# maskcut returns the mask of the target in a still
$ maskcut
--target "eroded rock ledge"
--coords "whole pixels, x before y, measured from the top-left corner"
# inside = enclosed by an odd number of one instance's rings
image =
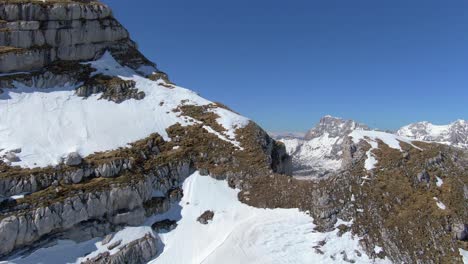
[[[155,66],[137,51],[136,45],[129,37],[127,30],[112,16],[112,12],[108,6],[97,1],[25,1],[3,0],[0,4],[0,72],[30,71],[40,69],[58,60],[67,61],[84,61],[96,59],[106,50],[110,50],[116,59],[123,64],[136,69],[143,65]]]
[[[63,238],[79,240],[113,232],[126,225],[140,225],[146,216],[161,213],[167,210],[171,201],[176,201],[181,198],[180,185],[184,179],[197,169],[229,180],[232,186],[242,187],[249,178],[281,171],[288,167],[288,159],[284,147],[278,146],[254,123],[237,131],[238,138],[245,149],[241,151],[230,143],[220,139],[215,135],[207,132],[202,125],[183,127],[175,125],[167,129],[172,141],[166,143],[159,135],[152,135],[145,139],[135,142],[130,147],[108,152],[98,153],[83,158],[81,163],[70,166],[63,164],[56,167],[27,169],[0,164],[0,195],[6,197],[27,192],[31,194],[17,200],[9,200],[0,207],[0,255],[5,256],[17,249],[33,246],[43,240],[58,235]],[[99,232],[89,227],[90,223],[98,223],[102,228]],[[154,192],[162,193],[165,197],[153,197]]]

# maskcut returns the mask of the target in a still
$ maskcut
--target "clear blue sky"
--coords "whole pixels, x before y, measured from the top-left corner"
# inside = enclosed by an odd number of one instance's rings
[[[460,118],[468,120],[468,0],[388,0],[384,1],[368,0],[307,0],[278,1],[274,0],[242,0],[230,1],[208,0],[141,0],[135,1],[103,0],[112,7],[116,16],[127,28],[145,55],[157,63],[160,69],[166,72],[176,84],[195,90],[208,99],[222,102],[239,112],[255,120],[266,129],[274,131],[302,131],[311,127],[325,114],[355,119],[374,127],[392,129],[411,122],[426,120],[441,124]]]

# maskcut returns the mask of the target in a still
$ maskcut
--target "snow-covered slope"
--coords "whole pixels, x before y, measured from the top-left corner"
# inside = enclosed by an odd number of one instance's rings
[[[199,122],[172,110],[183,104],[194,105],[206,105],[212,103],[189,90],[179,87],[168,88],[161,85],[162,80],[155,81],[142,77],[130,68],[119,65],[110,54],[106,53],[99,61],[90,62],[91,66],[97,70],[94,74],[102,73],[109,76],[117,76],[125,80],[132,80],[136,82],[136,88],[147,95],[141,100],[129,99],[118,104],[105,100],[99,100],[99,94],[84,99],[75,95],[76,86],[57,87],[49,89],[38,89],[17,83],[15,89],[6,89],[4,93],[0,95],[0,151],[0,157],[7,151],[20,148],[21,152],[17,154],[21,161],[13,163],[25,167],[41,167],[58,164],[68,153],[77,152],[84,156],[100,151],[110,150],[125,146],[129,143],[146,137],[152,133],[158,133],[168,141],[166,129],[177,122],[185,126]],[[217,121],[227,130],[222,134],[207,126],[209,132],[217,134],[220,138],[239,146],[235,140],[234,130],[248,124],[248,119],[225,109],[217,107],[209,110],[215,112],[219,117]]]
[[[368,127],[351,120],[346,120],[327,115],[320,119],[319,123],[315,127],[308,131],[303,139],[295,138],[279,138],[284,143],[289,154],[293,156],[294,175],[308,177],[321,177],[340,168],[342,161],[342,144],[344,140],[352,131],[369,129]]]
[[[357,263],[389,263],[389,261],[377,259],[373,260],[368,257],[360,246],[358,237],[353,237],[349,231],[339,237],[338,229],[325,233],[316,232],[310,216],[296,209],[262,209],[251,207],[240,202],[237,197],[238,191],[229,187],[226,181],[221,181],[195,173],[183,183],[184,198],[178,204],[174,204],[169,212],[156,217],[163,219],[167,217],[178,221],[178,227],[170,232],[157,234],[153,232],[149,226],[129,227],[115,234],[109,245],[114,241],[122,240],[121,245],[126,244],[147,234],[160,237],[161,241],[160,249],[162,253],[150,263],[184,264],[217,263],[235,264],[242,263],[262,263],[266,264],[283,263],[348,263],[353,260]],[[103,252],[108,251],[102,244],[100,239],[96,239],[78,244],[71,241],[59,241],[58,245],[37,251],[25,258],[11,258],[12,263],[21,264],[35,263],[42,260],[51,263],[55,260],[61,263],[76,263]],[[204,225],[198,222],[197,219],[206,209],[214,212],[213,220]],[[351,225],[339,220],[336,225]],[[80,258],[87,250],[88,256]]]
[[[398,135],[407,137],[418,140],[435,142],[452,145],[457,147],[464,148],[468,148],[468,121],[464,120],[458,120],[454,122],[447,125],[435,125],[431,123],[427,122],[420,122],[411,124],[400,128],[397,132]]]

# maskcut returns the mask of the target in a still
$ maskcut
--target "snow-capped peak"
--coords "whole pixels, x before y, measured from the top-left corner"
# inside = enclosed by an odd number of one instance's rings
[[[427,121],[419,122],[408,125],[401,128],[397,131],[397,135],[403,136],[418,140],[435,142],[452,145],[458,147],[464,148],[468,148],[468,122],[465,120],[459,119],[447,125],[435,125]]]
[[[330,115],[326,115],[320,119],[319,123],[313,128],[307,132],[304,139],[308,140],[319,137],[327,133],[331,137],[341,137],[347,134],[356,129],[361,129],[366,130],[370,129],[365,125],[359,123],[353,120],[348,120],[336,117]]]
[[[365,125],[352,120],[347,120],[329,115],[326,115],[320,119],[319,123],[313,128],[309,130],[303,139],[286,137],[278,139],[285,144],[287,152],[293,157],[293,167],[296,176],[309,176],[318,177],[323,176],[330,172],[336,171],[341,167],[342,159],[342,145],[346,137],[355,130],[368,130],[369,128]]]

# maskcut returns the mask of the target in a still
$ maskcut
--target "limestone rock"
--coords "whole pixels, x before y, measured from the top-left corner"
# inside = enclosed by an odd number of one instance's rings
[[[214,216],[214,212],[209,210],[207,210],[197,218],[197,221],[201,223],[202,224],[206,225],[207,224],[212,220]]]
[[[20,160],[19,156],[18,158],[17,155],[13,152],[8,152],[7,154],[6,152],[5,159],[11,162],[19,162]]]
[[[77,166],[81,164],[82,162],[82,158],[79,153],[75,152],[71,152],[73,153],[68,154],[65,160],[65,164],[68,166]]]
[[[81,263],[83,264],[141,264],[146,263],[156,256],[158,252],[157,249],[157,239],[151,235],[147,233],[143,238],[133,241],[126,245],[115,254],[111,255],[107,252],[103,253],[92,259],[87,260]]]

